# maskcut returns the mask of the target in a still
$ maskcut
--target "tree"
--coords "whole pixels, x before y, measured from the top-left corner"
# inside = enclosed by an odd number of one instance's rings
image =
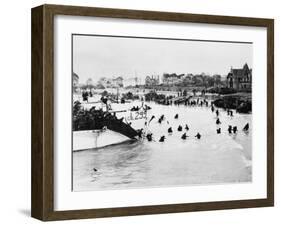
[[[100,83],[98,83],[96,87],[98,89],[105,89],[104,85]]]
[[[93,80],[90,78],[88,78],[86,82],[87,87],[89,88],[89,86],[93,86]]]
[[[107,96],[108,94],[109,93],[105,90],[104,90],[101,95],[103,96]]]

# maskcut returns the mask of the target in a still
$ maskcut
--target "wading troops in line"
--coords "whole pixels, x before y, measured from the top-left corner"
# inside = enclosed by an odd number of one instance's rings
[[[202,102],[198,98],[196,102],[196,100],[190,101],[188,100],[185,105],[189,105],[191,106],[196,105],[201,107],[205,104],[206,107],[210,106],[209,105],[208,101],[204,99]],[[219,110],[215,108],[213,103],[211,103],[211,111],[216,114],[216,120],[215,122],[217,126],[221,125],[222,123],[219,118],[220,114]],[[235,126],[229,125],[227,130],[229,135],[230,134],[237,134],[238,130],[237,126]],[[187,131],[182,134],[180,138],[183,140],[185,140],[189,137],[186,132],[190,129],[188,125],[186,124],[184,128]],[[148,141],[153,141],[153,134],[149,132],[146,136],[146,137]],[[158,123],[161,124],[165,119],[165,115],[161,115],[159,119],[158,118]],[[249,131],[249,123],[247,123],[242,130],[246,133]],[[226,110],[228,116],[233,117],[233,111],[229,109]],[[202,136],[199,131],[195,136],[196,139],[200,140]],[[162,135],[159,140],[159,142],[165,142],[166,137],[164,136],[166,135]],[[170,136],[173,132],[173,128],[169,127],[167,131]],[[216,134],[221,134],[222,132],[221,128],[220,127],[216,129]],[[183,128],[180,124],[177,129],[178,132],[182,132]],[[179,115],[177,112],[174,117],[175,120],[179,119]],[[148,124],[155,118],[154,114],[150,119]],[[167,121],[167,124],[169,124],[169,121]]]

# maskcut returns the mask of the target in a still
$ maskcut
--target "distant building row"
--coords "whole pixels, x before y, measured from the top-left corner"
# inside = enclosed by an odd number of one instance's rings
[[[234,89],[238,91],[251,91],[252,85],[252,69],[250,69],[247,63],[241,68],[235,69],[231,67],[230,71],[227,76],[223,80],[222,76],[217,74],[212,76],[207,75],[203,73],[198,75],[188,74],[164,73],[162,77],[162,82],[160,81],[159,76],[147,76],[145,80],[145,86],[153,86],[162,84],[172,86],[183,86],[192,85],[196,86],[215,87],[226,87]]]
[[[147,76],[145,80],[145,85],[148,86],[153,86],[163,84],[163,85],[172,86],[186,86],[190,85],[205,86],[220,86],[222,82],[222,79],[220,75],[216,75],[210,76],[203,73],[198,75],[188,74],[164,73],[162,77],[162,81],[161,82],[159,76]]]
[[[144,83],[147,87],[151,87],[156,86],[160,84],[170,86],[186,86],[190,85],[194,86],[217,87],[225,87],[232,88],[238,91],[251,91],[252,85],[252,69],[250,69],[247,63],[241,68],[235,69],[231,67],[230,71],[227,76],[223,80],[222,76],[217,74],[212,76],[207,75],[203,73],[198,75],[188,74],[164,73],[161,78],[157,75],[146,76]],[[133,77],[128,79],[124,79],[124,78],[120,76],[115,78],[111,78],[101,77],[97,84],[97,87],[104,88],[111,88],[126,87],[130,86],[134,87],[143,83],[140,82],[139,78]],[[73,73],[73,85],[74,91],[79,88],[79,76],[75,73]],[[94,87],[92,79],[88,79],[85,86],[90,86]]]
[[[120,76],[116,78],[108,78],[102,77],[98,82],[98,84],[102,85],[105,88],[113,88],[124,87],[133,86],[133,87],[139,84],[139,79],[136,77],[125,79],[122,77]]]

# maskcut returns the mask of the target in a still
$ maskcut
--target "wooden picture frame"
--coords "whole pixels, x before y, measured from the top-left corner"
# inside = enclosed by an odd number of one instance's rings
[[[31,213],[32,217],[45,221],[73,219],[93,218],[151,214],[157,214],[181,212],[244,208],[274,206],[274,20],[270,19],[237,17],[189,14],[118,9],[83,7],[55,5],[43,5],[32,9],[32,118],[32,188]],[[267,29],[267,161],[267,198],[263,199],[255,199],[232,201],[226,201],[195,203],[182,203],[165,205],[143,206],[115,208],[85,209],[80,210],[58,211],[54,211],[54,154],[53,149],[54,141],[53,137],[54,121],[54,15],[63,15],[131,19],[146,20],[200,23],[224,25],[233,25],[263,27]]]

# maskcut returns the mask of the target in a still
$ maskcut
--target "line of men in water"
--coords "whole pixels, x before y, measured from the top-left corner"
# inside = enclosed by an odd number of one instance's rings
[[[215,110],[213,103],[211,104],[211,108],[212,114],[214,111],[217,117],[216,122],[217,125],[221,124],[221,122],[219,118],[219,109]],[[237,126],[235,126],[229,125],[227,130],[229,134],[236,134],[238,130]],[[153,141],[153,134],[151,133],[146,134],[147,141]],[[249,123],[246,123],[246,124],[243,129],[244,132],[248,132],[249,130]],[[227,109],[227,115],[233,117],[233,111],[229,109]],[[158,118],[158,123],[160,123],[161,124],[165,117],[164,115],[161,115],[159,119]],[[181,139],[186,140],[187,137],[189,137],[186,133],[182,134]],[[166,138],[164,135],[160,137],[159,142],[164,142]],[[168,130],[168,134],[172,134],[174,132],[173,131],[172,127],[169,127]],[[194,136],[198,139],[200,139],[202,135],[199,132]],[[183,128],[180,124],[177,129],[177,131],[181,132],[183,129]],[[219,129],[216,129],[217,134],[221,134],[221,128],[217,128]],[[174,119],[178,119],[179,117],[179,115],[177,113],[174,117]],[[188,131],[189,129],[188,125],[186,123],[185,128],[185,130]],[[149,123],[155,118],[154,114],[149,121]],[[204,102],[202,100],[201,103],[202,103],[208,102],[204,100]],[[169,124],[169,121],[167,121],[167,124]],[[202,106],[204,104],[200,105]],[[207,103],[206,106],[208,106]]]
[[[195,105],[200,106],[202,107],[204,104],[207,108],[209,106],[209,102],[205,100],[206,99],[200,100],[199,98],[196,100],[191,100],[191,101],[189,100],[185,100],[185,105],[188,106],[186,105],[191,106],[197,106]]]

